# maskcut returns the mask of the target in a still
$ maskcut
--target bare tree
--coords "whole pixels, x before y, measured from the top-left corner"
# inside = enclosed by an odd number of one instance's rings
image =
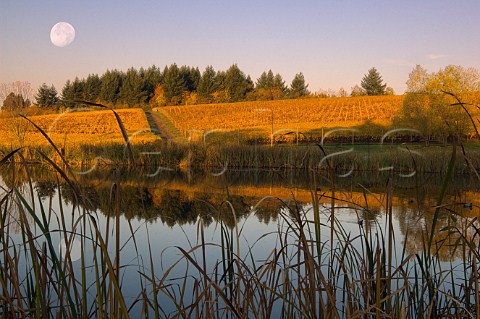
[[[18,117],[18,113],[21,113],[25,115],[29,113],[29,109],[23,106],[28,106],[33,98],[33,92],[30,82],[17,81],[9,83],[0,83],[0,103],[3,105],[10,94],[16,100],[13,102],[18,102],[18,98],[21,102],[17,103],[18,107],[2,108],[4,111],[2,116],[10,118],[2,123],[10,133],[3,138],[10,138],[12,143],[17,146],[23,146],[25,142],[29,128],[29,123],[22,118]]]
[[[13,93],[17,95],[22,95],[23,99],[31,101],[33,100],[33,90],[30,83],[25,81],[14,81],[16,82],[6,83],[0,83],[0,102],[3,103],[3,102],[10,93]]]

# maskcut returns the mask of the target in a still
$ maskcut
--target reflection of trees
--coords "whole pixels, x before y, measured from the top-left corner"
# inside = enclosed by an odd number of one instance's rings
[[[230,227],[234,227],[235,221],[249,213],[249,207],[243,196],[231,196],[227,199],[232,205],[235,213],[232,212],[230,205],[225,204],[226,198],[221,195],[202,193],[197,193],[192,196],[185,191],[165,188],[158,189],[125,185],[120,187],[120,195],[119,200],[120,212],[128,219],[143,219],[151,221],[159,219],[163,223],[170,226],[195,223],[200,217],[206,226],[215,221],[221,221]],[[96,210],[100,211],[106,215],[114,215],[111,188],[104,186],[95,187],[82,187],[82,200],[78,204],[91,211]],[[60,185],[64,200],[68,203],[74,200],[74,195],[65,183]]]
[[[421,205],[415,208],[404,206],[394,210],[399,227],[405,239],[406,252],[410,254],[416,254],[422,251],[427,245],[430,236],[434,215],[434,210],[425,205]],[[440,213],[436,221],[436,227],[434,233],[431,253],[438,256],[441,261],[450,261],[462,256],[463,252],[461,246],[456,245],[463,242],[461,240],[461,233],[467,234],[468,230],[464,227],[469,220],[449,212]]]
[[[254,212],[259,221],[264,223],[267,224],[271,222],[273,222],[277,220],[278,213],[272,213],[272,211],[271,207],[267,207],[263,206],[259,205],[261,206],[256,207]]]
[[[56,184],[50,181],[37,181],[35,184],[35,190],[38,195],[42,199],[53,196],[54,195],[56,191]]]
[[[382,214],[386,213],[379,208],[381,207],[369,207],[371,208],[366,208],[359,211],[357,216],[359,221],[364,221],[362,222],[366,225],[364,226],[369,229],[373,229],[377,226],[377,222],[379,218]]]
[[[13,233],[19,233],[23,223],[32,224],[32,216],[26,213],[23,201],[27,202],[27,206],[34,207],[34,201],[32,197],[32,189],[30,188],[28,183],[22,183],[16,178],[23,175],[13,174],[4,179],[0,177],[0,208],[2,225],[9,225],[7,228],[12,230]],[[15,188],[16,192],[12,191]]]
[[[307,190],[313,187],[312,181],[307,173],[300,171],[283,171],[227,172],[222,178],[223,188],[218,182],[220,178],[198,172],[189,178],[180,172],[165,172],[154,178],[148,178],[138,173],[119,169],[102,171],[97,169],[90,174],[76,176],[75,180],[81,180],[80,189],[82,195],[77,198],[73,190],[54,170],[39,166],[29,166],[29,172],[22,166],[4,166],[0,167],[0,175],[7,189],[27,187],[30,178],[38,195],[43,199],[51,197],[59,190],[65,203],[78,205],[89,211],[98,211],[111,217],[117,204],[122,214],[128,219],[144,219],[150,221],[159,220],[167,225],[194,223],[200,218],[206,225],[221,221],[228,227],[233,227],[237,221],[252,213],[257,217],[260,222],[268,223],[276,221],[281,211],[291,205],[287,212],[298,211],[294,206],[303,204],[294,202],[288,203],[273,198],[259,202],[261,197],[270,194],[259,193],[257,189],[270,189],[271,195],[275,197],[276,187],[281,186]],[[403,235],[408,234],[406,250],[411,253],[418,252],[423,246],[423,239],[427,237],[424,226],[432,225],[431,195],[438,192],[437,188],[441,183],[441,177],[429,176],[424,178],[425,183],[417,188],[401,179],[393,178],[395,195],[394,214]],[[349,200],[361,206],[355,208],[359,220],[363,220],[366,226],[373,226],[386,211],[379,204],[384,202],[385,178],[381,176],[361,175],[343,180],[344,185],[337,184],[338,190],[335,194],[342,195],[337,202],[341,205],[345,205],[344,200]],[[439,232],[434,239],[440,244],[435,247],[443,258],[450,258],[453,247],[448,245],[447,232]],[[464,194],[465,189],[477,190],[467,177],[455,179],[450,193]],[[354,189],[357,182],[379,194],[377,200],[364,198],[348,197],[356,191],[360,194],[365,189]],[[461,227],[463,221],[445,217],[439,220],[438,229],[447,226]],[[464,195],[453,200],[458,202],[467,201]],[[112,185],[120,187],[118,198]],[[328,185],[315,185],[322,189],[328,189]],[[342,191],[340,186],[345,186],[346,191]],[[228,205],[226,201],[232,204],[234,210]],[[238,185],[242,192],[236,192]]]
[[[157,211],[160,218],[162,222],[170,226],[174,226],[176,223],[181,224],[191,223],[195,223],[198,217],[198,213],[195,208],[195,205],[186,198],[186,194],[184,192],[177,190],[165,190],[162,195],[161,200],[161,205]]]

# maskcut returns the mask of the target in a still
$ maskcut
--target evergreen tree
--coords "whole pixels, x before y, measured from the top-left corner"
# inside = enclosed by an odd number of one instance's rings
[[[52,84],[49,88],[45,83],[43,83],[38,90],[36,97],[35,95],[36,103],[39,107],[51,107],[56,105],[58,101],[57,92],[54,86]]]
[[[287,86],[286,88],[285,82],[280,74],[277,73],[274,78],[273,84],[272,95],[272,96],[274,100],[281,99],[284,97],[287,91]]]
[[[264,71],[257,80],[255,88],[257,90],[262,89],[266,89],[267,87],[267,73]]]
[[[225,90],[226,86],[226,72],[224,71],[219,71],[216,73],[215,80],[215,85],[217,90]]]
[[[291,98],[299,98],[307,96],[309,93],[308,89],[308,85],[306,85],[303,73],[298,73],[300,74],[296,74],[290,86],[290,90],[289,94]]]
[[[154,97],[156,88],[162,81],[162,74],[160,69],[154,65],[153,66],[147,69],[144,74],[143,79],[144,85],[143,90],[146,94],[146,100],[149,101]]]
[[[83,80],[79,80],[77,76],[73,82],[69,80],[65,83],[64,88],[63,86],[61,97],[65,106],[71,108],[75,107],[75,100],[84,100],[84,89],[85,83]]]
[[[136,106],[140,104],[145,103],[147,95],[143,89],[144,85],[143,80],[140,74],[137,70],[133,68],[128,69],[119,92],[119,101],[126,103],[130,107]]]
[[[280,74],[277,73],[274,78],[273,84],[273,88],[276,89],[280,90],[283,93],[285,93],[287,88],[286,87],[285,82]]]
[[[257,79],[257,83],[256,84],[255,89],[259,90],[260,89],[269,90],[273,88],[274,86],[274,76],[272,70],[269,70],[267,74],[267,72],[263,72],[260,77],[260,78]]]
[[[62,89],[61,98],[64,102],[65,106],[70,107],[74,107],[74,103],[72,102],[70,102],[74,100],[74,92],[72,82],[69,80],[67,80],[67,81]]]
[[[198,68],[188,67],[182,67],[180,70],[184,79],[184,85],[189,92],[191,92],[196,91],[201,77],[201,74]]]
[[[84,80],[80,80],[78,79],[80,78],[76,77],[72,84],[73,98],[73,100],[84,100],[85,98],[84,92],[85,82]]]
[[[205,102],[210,103],[212,99],[212,95],[216,90],[216,72],[212,66],[207,66],[205,70],[201,76],[198,83],[197,92],[200,100]]]
[[[387,84],[383,84],[383,82],[382,78],[379,73],[376,69],[377,68],[373,67],[368,72],[363,78],[361,82],[361,84],[362,88],[366,91],[367,95],[384,95]]]
[[[226,72],[224,71],[219,71],[216,73],[215,80],[215,90],[212,94],[213,102],[216,103],[220,103],[229,102],[230,98],[229,93],[226,88]]]
[[[260,100],[268,100],[281,99],[284,95],[286,91],[285,83],[282,78],[280,74],[273,75],[273,73],[270,69],[268,72],[263,72],[260,77],[257,81],[255,88],[255,99]]]
[[[115,104],[118,100],[118,96],[122,82],[123,76],[121,72],[117,70],[113,70],[111,71],[107,70],[101,77],[101,85],[99,97],[102,101],[109,103]]]
[[[86,101],[95,102],[99,96],[101,87],[101,81],[98,75],[96,74],[90,74],[85,81],[84,88],[84,98]]]
[[[229,96],[228,102],[232,102],[241,101],[245,99],[247,93],[252,90],[253,82],[240,70],[236,64],[234,64],[226,71],[225,76],[225,89]]]
[[[183,75],[180,70],[176,64],[172,64],[171,66],[165,69],[164,74],[164,79],[163,84],[164,94],[167,104],[176,105],[181,104],[182,100],[182,96],[183,92],[187,90],[185,84]]]

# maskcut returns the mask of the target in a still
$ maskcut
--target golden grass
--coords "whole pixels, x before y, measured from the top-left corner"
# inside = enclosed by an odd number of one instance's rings
[[[285,129],[298,129],[302,131],[308,131],[316,129],[332,127],[348,127],[363,124],[367,121],[382,125],[389,125],[394,117],[402,106],[404,96],[368,96],[366,97],[332,98],[319,98],[287,100],[244,102],[229,104],[216,104],[158,108],[157,111],[162,112],[183,135],[187,136],[190,130],[197,130],[206,131],[219,129],[228,131],[256,129],[270,131],[273,117],[274,130]]]
[[[32,121],[45,131],[56,144],[60,146],[68,144],[99,145],[118,143],[124,143],[121,131],[112,111],[83,111],[81,112],[67,112],[59,114],[42,115],[29,117]],[[4,117],[0,119],[0,132],[1,138],[0,145],[8,147],[29,146],[46,145],[48,142],[35,127],[22,118]],[[119,115],[127,132],[132,139],[132,143],[143,143],[159,139],[152,133],[147,131],[150,127],[143,109],[123,109],[116,111]]]

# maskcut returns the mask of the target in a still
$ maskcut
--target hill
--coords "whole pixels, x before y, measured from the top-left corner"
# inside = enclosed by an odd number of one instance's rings
[[[34,116],[28,118],[48,134],[55,144],[60,145],[93,145],[98,146],[124,142],[120,128],[112,111],[96,111],[66,112],[65,113]],[[22,146],[33,146],[46,145],[49,143],[34,126],[24,119],[19,117],[2,117],[0,120],[0,133],[1,137],[0,146],[11,148]],[[145,112],[141,109],[123,109],[121,110],[116,110],[129,136],[134,137],[131,143],[141,142],[145,142],[158,139],[154,134],[148,131],[150,127],[146,117]]]
[[[305,134],[314,134],[324,128],[361,126],[366,124],[382,126],[389,126],[393,118],[402,106],[404,96],[364,96],[362,97],[334,98],[315,98],[291,100],[260,101],[218,104],[212,104],[156,108],[155,111],[160,112],[184,137],[188,137],[197,132],[220,131],[234,131],[245,136],[253,136],[257,134],[269,137],[271,132],[281,130],[299,131]]]

